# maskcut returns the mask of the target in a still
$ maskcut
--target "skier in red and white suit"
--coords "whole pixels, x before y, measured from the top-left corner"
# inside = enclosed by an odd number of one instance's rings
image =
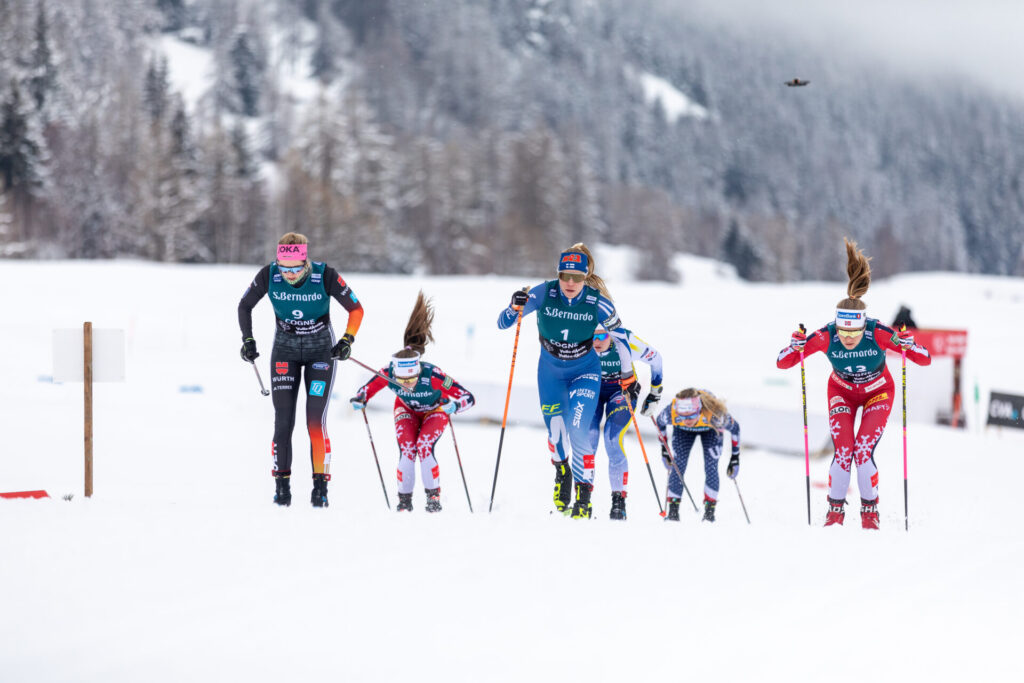
[[[867,257],[853,243],[846,241],[849,271],[848,298],[838,303],[835,320],[808,336],[801,331],[794,332],[789,346],[780,352],[777,361],[778,368],[787,369],[799,364],[801,350],[805,356],[821,351],[833,366],[828,382],[829,426],[835,450],[829,474],[829,505],[825,526],[843,523],[845,498],[850,482],[852,465],[856,464],[861,502],[862,527],[878,529],[878,471],[873,458],[874,451],[884,431],[895,397],[895,385],[886,364],[886,352],[906,350],[907,358],[925,367],[932,361],[928,350],[917,344],[908,332],[898,333],[866,314],[866,306],[860,299],[870,284],[870,268]],[[860,428],[853,428],[857,409],[862,409]]]
[[[474,403],[474,396],[440,368],[419,359],[427,343],[432,340],[431,328],[433,316],[432,308],[420,291],[405,333],[405,348],[393,355],[391,363],[380,370],[380,374],[361,387],[350,401],[355,410],[364,410],[366,403],[385,386],[395,393],[394,416],[396,435],[399,448],[399,461],[397,471],[399,504],[397,511],[412,511],[412,494],[416,480],[416,460],[420,462],[421,475],[426,497],[425,511],[441,512],[439,469],[433,450],[453,414],[468,410]]]

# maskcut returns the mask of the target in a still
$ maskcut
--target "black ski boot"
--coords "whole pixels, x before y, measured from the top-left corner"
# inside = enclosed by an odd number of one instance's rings
[[[666,521],[680,521],[679,513],[679,509],[681,498],[673,497],[669,497],[666,499],[667,505],[667,512]]]
[[[274,503],[280,506],[290,506],[291,501],[290,480],[290,473],[276,473],[274,476],[276,487],[276,491],[273,500]]]
[[[396,511],[413,511],[412,498],[412,493],[398,493],[398,499],[399,499]]]
[[[702,521],[711,522],[715,522],[715,513],[716,501],[705,498],[704,503],[704,513]]]
[[[426,512],[431,513],[440,512],[442,509],[440,501],[440,487],[433,489],[425,489],[426,495],[426,503],[425,508]]]
[[[576,501],[572,507],[571,518],[591,518],[592,508],[590,499],[593,488],[592,484],[577,482],[575,486]]]
[[[313,487],[311,497],[311,503],[313,507],[328,507],[327,483],[329,479],[329,475],[321,473],[315,473],[313,476]]]
[[[626,520],[626,491],[612,491],[612,501],[610,515],[611,520]]]
[[[556,509],[562,513],[568,515],[572,509],[570,508],[572,497],[572,475],[568,461],[553,463],[556,470],[553,498]]]

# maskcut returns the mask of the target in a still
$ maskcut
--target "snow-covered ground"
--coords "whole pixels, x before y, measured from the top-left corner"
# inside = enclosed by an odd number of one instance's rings
[[[0,491],[46,489],[50,500],[0,500],[0,681],[344,680],[359,681],[766,681],[1020,681],[1024,667],[1015,652],[1024,597],[1017,578],[1024,560],[1014,483],[1024,477],[1024,431],[939,428],[914,405],[915,391],[934,393],[940,367],[910,370],[909,485],[910,533],[903,530],[902,443],[898,406],[875,456],[881,472],[882,531],[861,531],[854,503],[847,527],[822,529],[828,460],[811,461],[814,526],[807,527],[803,457],[747,445],[738,482],[752,521],[746,525],[733,483],[723,477],[718,524],[702,524],[689,512],[678,525],[663,522],[634,436],[627,440],[632,471],[627,522],[610,523],[606,463],[601,450],[594,521],[578,522],[549,514],[552,473],[542,429],[525,416],[506,431],[493,513],[487,512],[500,428],[474,418],[500,410],[503,390],[454,423],[475,514],[470,514],[448,433],[439,444],[444,513],[427,517],[419,486],[412,516],[387,510],[362,419],[345,400],[368,374],[344,364],[328,418],[333,452],[330,509],[308,507],[309,459],[296,457],[292,508],[271,505],[271,400],[260,395],[252,369],[238,358],[237,302],[255,267],[172,266],[124,262],[0,262],[0,300],[8,303],[0,334],[7,361],[0,389]],[[799,370],[776,371],[773,360],[797,322],[819,327],[844,293],[841,283],[748,284],[714,263],[686,257],[681,286],[629,283],[608,263],[610,282],[623,321],[665,353],[667,391],[694,385],[712,389],[740,410],[766,405],[791,411],[779,429],[801,449]],[[354,356],[381,365],[396,348],[417,288],[436,298],[438,339],[427,355],[472,390],[506,383],[513,335],[493,323],[521,278],[403,277],[345,273],[367,311]],[[876,282],[866,297],[871,313],[887,322],[904,302],[922,326],[969,329],[964,375],[966,385],[1024,394],[1024,365],[1015,359],[1024,311],[1024,280],[944,274],[917,274]],[[82,497],[82,386],[50,382],[52,329],[80,327],[83,321],[126,332],[127,382],[95,385],[95,495]],[[515,382],[523,416],[531,415],[537,346],[535,322],[524,322]],[[368,412],[392,506],[396,452],[388,410]],[[807,363],[811,415],[823,414],[826,363],[819,355]],[[256,310],[260,370],[267,381],[272,324],[268,301]],[[647,441],[658,489],[666,479],[654,442]],[[699,492],[704,479],[696,452],[686,479]],[[307,436],[296,430],[296,453],[305,452]],[[749,428],[743,441],[756,445],[759,430]]]

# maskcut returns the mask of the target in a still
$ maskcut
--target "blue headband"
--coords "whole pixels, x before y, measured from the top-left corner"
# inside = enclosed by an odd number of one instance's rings
[[[560,256],[557,272],[578,272],[587,273],[589,264],[589,260],[585,254],[578,252],[568,251],[562,253]]]

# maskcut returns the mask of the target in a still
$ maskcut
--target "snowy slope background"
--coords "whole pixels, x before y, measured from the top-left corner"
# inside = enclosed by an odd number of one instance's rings
[[[662,522],[634,434],[626,440],[632,471],[627,522],[610,523],[606,457],[600,449],[594,521],[576,522],[549,514],[552,474],[533,396],[538,348],[533,318],[523,323],[513,408],[520,415],[507,430],[493,513],[486,514],[500,428],[476,418],[500,411],[514,336],[493,324],[511,291],[532,279],[345,275],[368,311],[354,353],[362,361],[382,365],[398,344],[417,287],[436,298],[436,342],[426,356],[480,395],[483,404],[454,423],[475,513],[470,515],[448,433],[438,445],[444,513],[427,517],[418,485],[412,515],[400,516],[386,508],[364,425],[345,400],[368,375],[349,363],[340,368],[328,422],[333,451],[330,509],[310,509],[306,434],[295,430],[294,506],[273,507],[269,449],[273,416],[270,399],[261,397],[251,368],[238,359],[237,301],[256,268],[227,266],[169,266],[128,262],[0,262],[0,295],[10,311],[0,322],[7,363],[0,391],[4,446],[0,453],[0,491],[47,489],[48,501],[0,500],[0,681],[348,680],[389,681],[866,680],[1021,681],[1024,669],[1015,652],[1024,600],[1017,578],[1024,556],[1013,483],[1024,476],[1024,432],[979,428],[968,402],[968,430],[936,427],[914,395],[945,392],[950,366],[910,370],[910,534],[903,531],[902,446],[898,403],[875,457],[881,472],[881,532],[860,530],[854,489],[846,528],[822,530],[828,459],[812,460],[813,527],[807,527],[803,457],[753,445],[781,439],[802,453],[799,370],[777,371],[773,361],[797,322],[819,327],[844,293],[841,283],[748,284],[710,260],[679,258],[680,286],[629,283],[629,253],[606,249],[598,256],[625,323],[664,352],[667,391],[702,385],[726,397],[738,417],[762,407],[788,411],[771,437],[747,427],[739,484],[753,523],[746,525],[733,484],[723,476],[718,524],[705,525],[686,509],[679,525]],[[1024,366],[1017,360],[1024,280],[963,275],[916,274],[875,282],[866,298],[871,313],[887,322],[904,302],[922,326],[969,329],[965,386],[1024,393]],[[79,327],[85,321],[126,332],[127,382],[95,385],[95,495],[82,497],[82,386],[50,382],[52,329]],[[368,415],[392,505],[396,454],[387,395],[380,395]],[[811,421],[823,414],[827,365],[820,355],[807,362]],[[255,311],[261,373],[267,382],[272,320],[266,300]],[[646,441],[660,494],[666,480],[653,438]],[[696,492],[704,482],[696,452],[686,478]]]

